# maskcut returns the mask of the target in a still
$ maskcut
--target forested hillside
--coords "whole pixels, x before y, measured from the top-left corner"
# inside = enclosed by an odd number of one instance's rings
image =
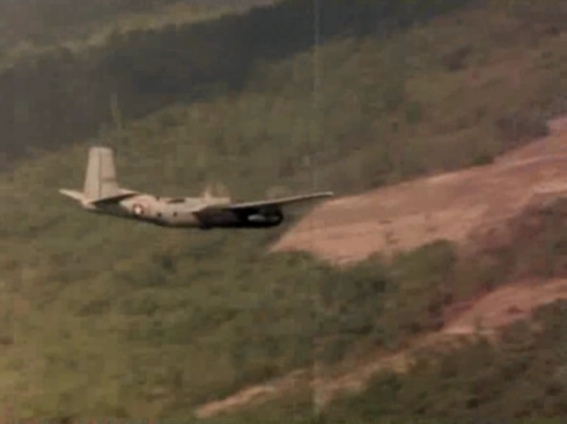
[[[244,10],[254,6],[270,4],[273,0],[243,0],[236,3],[228,0],[217,0],[213,2],[206,0],[148,0],[144,1],[128,0],[104,0],[93,2],[80,2],[68,0],[28,0],[24,1],[2,0],[0,4],[1,29],[4,42],[15,43],[19,41],[30,41],[38,45],[44,45],[76,37],[84,37],[98,30],[107,23],[117,23],[121,18],[128,17],[133,19],[148,14],[153,14],[154,18],[158,18],[164,10],[170,10],[172,6],[178,6],[182,9],[205,10],[216,10],[221,9]]]
[[[449,287],[458,287],[465,293],[515,278],[515,264],[525,259],[531,244],[517,242],[463,263],[452,245],[443,240],[400,255],[391,263],[377,257],[342,271],[304,254],[267,254],[265,249],[289,227],[253,233],[171,231],[87,214],[57,194],[58,187],[81,187],[88,145],[96,143],[115,147],[119,181],[126,187],[172,196],[197,194],[208,181],[223,181],[235,199],[322,188],[351,193],[432,173],[490,162],[498,154],[546,133],[546,119],[564,112],[566,12],[560,2],[457,2],[453,0],[362,2],[330,1],[322,3],[322,46],[318,53],[319,103],[314,108],[313,15],[309,1],[287,0],[277,5],[202,21],[146,30],[118,31],[100,44],[58,45],[5,62],[0,78],[0,122],[5,173],[0,177],[0,237],[1,303],[0,407],[11,408],[21,417],[187,417],[201,403],[227,395],[241,387],[311,365],[315,342],[323,337],[334,339],[325,352],[326,360],[334,362],[353,350],[398,349],[414,337],[442,326],[444,308],[455,299]],[[445,388],[439,369],[433,365],[403,381],[395,379],[377,404],[391,415],[422,394],[408,392],[417,378]],[[560,275],[564,256],[564,222],[538,233],[539,240],[557,247],[550,257]],[[436,398],[414,412],[435,415]],[[363,407],[351,416],[373,420]],[[504,378],[499,364],[487,378]],[[548,409],[538,403],[532,411],[545,414]],[[460,391],[472,390],[466,382],[458,381]],[[556,342],[546,335],[540,344]]]
[[[230,14],[218,19],[195,22],[177,22],[173,13],[170,25],[163,24],[156,28],[123,30],[119,27],[101,41],[70,46],[62,41],[39,51],[6,53],[0,77],[0,124],[4,133],[0,153],[9,158],[16,157],[34,148],[53,149],[97,134],[104,127],[112,124],[112,107],[119,108],[123,120],[138,118],[173,103],[188,103],[244,90],[250,83],[254,69],[261,64],[283,59],[308,50],[314,41],[312,5],[308,2],[288,0],[273,7],[257,8],[243,14]],[[441,0],[431,7],[410,7],[411,2],[361,3],[354,6],[350,2],[330,0],[321,3],[323,36],[326,41],[342,33],[375,34],[381,37],[459,5],[457,1]],[[272,82],[271,90],[281,90],[290,81],[286,78]]]

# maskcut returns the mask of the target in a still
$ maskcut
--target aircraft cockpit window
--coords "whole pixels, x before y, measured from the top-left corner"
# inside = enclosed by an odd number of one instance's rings
[[[185,199],[181,198],[179,199],[172,199],[167,202],[167,203],[171,204],[184,203],[185,201]]]

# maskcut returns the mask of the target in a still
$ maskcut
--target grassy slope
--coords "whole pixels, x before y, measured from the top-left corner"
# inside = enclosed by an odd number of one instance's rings
[[[25,162],[0,182],[3,197],[0,259],[4,308],[0,400],[26,415],[98,415],[129,416],[186,415],[193,405],[243,385],[310,362],[312,336],[315,332],[313,293],[318,289],[329,291],[331,306],[341,313],[324,323],[326,332],[357,331],[387,346],[439,324],[429,310],[447,280],[458,275],[450,247],[440,244],[402,258],[390,268],[374,260],[341,273],[302,255],[264,256],[264,248],[282,229],[260,233],[192,233],[169,231],[81,213],[56,195],[56,188],[82,184],[86,148],[78,146]],[[303,53],[279,63],[262,65],[244,93],[186,107],[174,107],[92,141],[115,146],[120,178],[125,186],[165,194],[197,193],[208,179],[223,180],[238,198],[263,195],[267,187],[282,186],[295,190],[309,190],[313,167],[306,165],[305,155],[316,149],[319,185],[343,191],[363,190],[377,184],[397,181],[421,173],[467,166],[512,146],[519,138],[510,133],[509,117],[515,118],[528,129],[520,135],[531,136],[532,120],[542,122],[539,113],[552,111],[554,94],[562,90],[563,40],[545,25],[527,25],[529,17],[495,8],[457,14],[382,42],[371,39],[337,41],[322,48],[322,117],[312,111],[310,56]],[[403,311],[384,308],[391,296],[407,305]],[[510,65],[517,69],[521,88],[509,80]],[[321,131],[312,133],[314,119],[324,119]],[[470,84],[472,69],[479,69],[479,83]],[[440,289],[425,297],[423,286]],[[376,317],[386,324],[376,327]],[[418,294],[423,302],[411,302]]]

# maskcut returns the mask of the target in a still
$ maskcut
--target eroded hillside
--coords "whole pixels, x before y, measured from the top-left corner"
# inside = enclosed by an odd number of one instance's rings
[[[548,199],[567,194],[567,133],[563,127],[564,120],[559,119],[550,123],[552,134],[523,148],[500,157],[492,164],[416,180],[392,186],[361,195],[344,197],[324,203],[308,215],[274,245],[273,252],[296,249],[310,251],[328,260],[342,263],[361,260],[375,253],[392,254],[398,251],[407,251],[438,239],[451,240],[462,245],[470,242],[472,237],[490,230],[497,231],[509,219],[531,205],[542,204]]]

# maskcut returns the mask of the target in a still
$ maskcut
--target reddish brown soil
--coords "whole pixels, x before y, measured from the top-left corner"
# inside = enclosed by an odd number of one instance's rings
[[[503,156],[490,165],[434,176],[379,189],[365,194],[334,199],[318,206],[272,247],[272,251],[306,250],[335,263],[346,263],[361,260],[376,252],[388,255],[398,251],[409,250],[438,239],[444,239],[464,244],[473,233],[496,227],[528,206],[567,193],[567,135],[562,130],[563,121],[554,121],[551,125],[553,131],[551,136]]]

